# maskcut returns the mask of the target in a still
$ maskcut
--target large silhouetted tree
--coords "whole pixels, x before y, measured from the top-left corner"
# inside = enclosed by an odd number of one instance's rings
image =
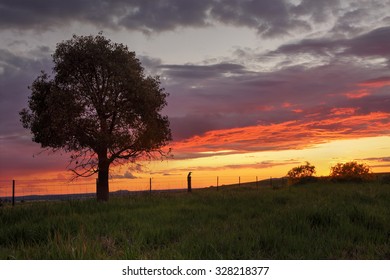
[[[59,43],[53,55],[53,79],[43,71],[29,88],[31,92],[27,109],[23,109],[20,113],[23,126],[31,130],[34,142],[40,143],[42,147],[56,151],[63,150],[71,153],[69,168],[78,176],[90,176],[98,172],[97,200],[107,201],[109,197],[109,169],[111,164],[131,161],[158,153],[164,155],[162,149],[171,139],[168,117],[160,115],[161,110],[167,105],[166,98],[168,94],[161,87],[158,77],[145,76],[141,63],[125,45],[111,42],[100,33],[96,36],[74,36],[69,40]]]

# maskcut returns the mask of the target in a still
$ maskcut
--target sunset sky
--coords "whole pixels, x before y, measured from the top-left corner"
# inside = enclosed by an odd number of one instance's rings
[[[95,35],[100,31],[114,42],[124,43],[135,52],[148,74],[160,76],[164,87],[170,94],[164,113],[169,117],[174,140],[170,145],[174,157],[166,161],[145,162],[114,168],[111,173],[114,181],[122,186],[134,186],[151,178],[166,182],[168,187],[183,187],[187,173],[191,170],[197,186],[210,186],[218,175],[227,184],[240,176],[245,180],[250,180],[284,176],[291,168],[307,161],[316,166],[318,175],[328,175],[331,166],[336,163],[354,160],[368,164],[377,172],[390,172],[390,1],[378,0],[242,0],[190,0],[118,1],[84,0],[53,1],[1,0],[0,7],[0,186],[8,179],[41,180],[67,179],[71,174],[66,169],[69,155],[41,153],[40,145],[32,142],[30,133],[21,126],[18,113],[27,103],[30,92],[27,88],[43,69],[51,74],[52,63],[51,56],[58,42],[69,39],[74,35]]]

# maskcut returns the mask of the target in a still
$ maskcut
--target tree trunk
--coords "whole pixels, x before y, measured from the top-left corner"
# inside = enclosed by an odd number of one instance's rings
[[[97,194],[97,200],[100,201],[108,201],[109,199],[109,184],[108,180],[109,176],[109,163],[106,155],[104,156],[99,156],[98,159],[99,160],[98,167],[98,173]]]

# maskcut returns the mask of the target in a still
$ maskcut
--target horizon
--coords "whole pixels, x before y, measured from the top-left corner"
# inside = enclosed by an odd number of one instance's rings
[[[23,128],[19,120],[18,111],[28,106],[29,86],[42,70],[50,73],[53,66],[51,58],[57,43],[71,38],[72,34],[87,35],[100,33],[114,42],[123,43],[136,53],[148,75],[159,75],[163,86],[170,95],[163,113],[169,117],[174,140],[165,148],[172,148],[173,158],[163,161],[144,161],[112,168],[110,172],[114,181],[111,192],[121,185],[136,189],[148,184],[149,178],[162,181],[171,188],[182,187],[188,172],[193,172],[196,187],[214,182],[218,176],[231,183],[239,177],[264,179],[285,176],[290,169],[307,161],[316,166],[317,176],[328,176],[331,167],[339,162],[357,161],[369,165],[373,172],[390,172],[390,19],[386,13],[390,7],[390,1],[375,1],[355,3],[351,1],[248,1],[244,2],[226,1],[222,4],[211,1],[154,1],[154,7],[146,2],[113,3],[106,7],[102,1],[95,1],[93,10],[89,5],[73,5],[59,1],[51,1],[43,6],[26,1],[4,4],[0,9],[0,150],[0,182],[13,180],[30,181],[50,180],[55,181],[68,180],[72,174],[66,170],[70,154],[42,152],[40,145],[32,142],[30,132]]]

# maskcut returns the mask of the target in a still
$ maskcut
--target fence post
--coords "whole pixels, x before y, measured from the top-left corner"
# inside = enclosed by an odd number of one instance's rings
[[[239,175],[239,182],[238,186],[240,187],[241,183],[241,179]]]
[[[12,183],[12,206],[16,205],[15,204],[15,180],[13,180]]]
[[[256,188],[258,188],[258,176],[256,176]]]
[[[190,192],[192,191],[191,180],[191,173],[193,172],[189,172],[187,178],[187,191]]]
[[[217,192],[219,188],[219,176],[217,176]]]
[[[152,178],[150,178],[149,183],[150,190],[149,188],[150,195],[152,192]]]

